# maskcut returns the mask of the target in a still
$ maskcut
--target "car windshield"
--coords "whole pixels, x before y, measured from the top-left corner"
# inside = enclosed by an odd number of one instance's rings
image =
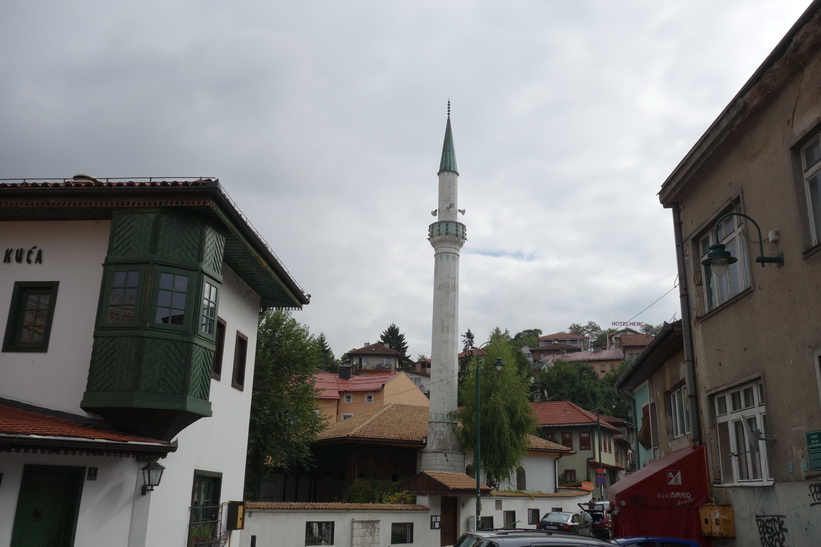
[[[564,522],[568,520],[570,514],[566,513],[548,513],[545,518],[546,521],[551,522]]]

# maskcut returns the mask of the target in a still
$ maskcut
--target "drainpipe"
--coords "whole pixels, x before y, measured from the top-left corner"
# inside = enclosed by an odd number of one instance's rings
[[[686,382],[688,394],[687,398],[688,402],[691,428],[691,437],[694,447],[702,444],[698,407],[697,388],[695,381],[695,367],[693,358],[691,322],[687,289],[685,262],[680,210],[678,202],[673,202],[671,206],[673,217],[679,284],[679,292],[682,328],[684,361],[686,374]]]

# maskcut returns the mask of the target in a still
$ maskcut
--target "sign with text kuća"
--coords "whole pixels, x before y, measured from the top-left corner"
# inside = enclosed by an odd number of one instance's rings
[[[18,248],[6,248],[3,255],[3,263],[6,264],[16,263],[21,264],[43,264],[43,251],[35,245],[28,249],[20,247]]]

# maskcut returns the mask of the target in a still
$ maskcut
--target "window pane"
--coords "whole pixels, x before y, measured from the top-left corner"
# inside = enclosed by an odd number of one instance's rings
[[[813,143],[803,150],[803,155],[804,165],[804,169],[808,169],[821,159],[821,142],[817,137]]]
[[[155,322],[164,324],[183,325],[185,322],[185,311],[187,298],[186,291],[188,283],[188,276],[179,274],[160,273],[160,289],[157,296],[157,307],[155,315]]]
[[[732,465],[732,451],[730,442],[729,425],[727,422],[720,422],[717,427],[718,431],[719,451],[721,463],[722,482],[729,483],[734,482],[734,477]]]
[[[161,289],[168,290],[173,290],[173,274],[167,273],[161,273],[160,278],[160,283],[159,285]]]
[[[731,393],[732,407],[732,411],[736,411],[741,409],[741,393],[738,391]]]
[[[134,320],[135,316],[135,308],[138,297],[139,271],[129,270],[112,272],[111,290],[109,294],[107,322],[129,322]]]
[[[720,416],[727,413],[727,406],[726,397],[724,396],[719,396],[721,397],[717,397],[717,412]]]
[[[744,403],[744,408],[750,408],[755,405],[754,400],[754,395],[753,386],[743,389]]]
[[[808,205],[811,218],[811,227],[814,238],[814,243],[821,241],[821,171],[807,179],[806,182]]]

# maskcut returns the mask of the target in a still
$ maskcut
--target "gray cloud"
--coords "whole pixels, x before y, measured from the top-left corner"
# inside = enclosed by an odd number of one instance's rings
[[[670,213],[659,207],[656,194],[664,179],[803,11],[809,1],[683,1],[492,2],[376,1],[271,3],[252,0],[115,3],[96,1],[34,3],[8,1],[0,25],[0,125],[0,163],[3,177],[69,177],[80,171],[100,176],[216,176],[305,290],[313,295],[312,303],[295,316],[316,334],[324,331],[337,355],[375,339],[393,321],[407,335],[411,353],[430,353],[433,253],[425,237],[436,202],[436,175],[444,130],[446,100],[453,100],[453,125],[460,180],[460,208],[467,208],[468,241],[462,254],[460,332],[470,327],[481,341],[493,328],[559,330],[573,322],[637,320],[658,323],[678,313],[675,264]]]

